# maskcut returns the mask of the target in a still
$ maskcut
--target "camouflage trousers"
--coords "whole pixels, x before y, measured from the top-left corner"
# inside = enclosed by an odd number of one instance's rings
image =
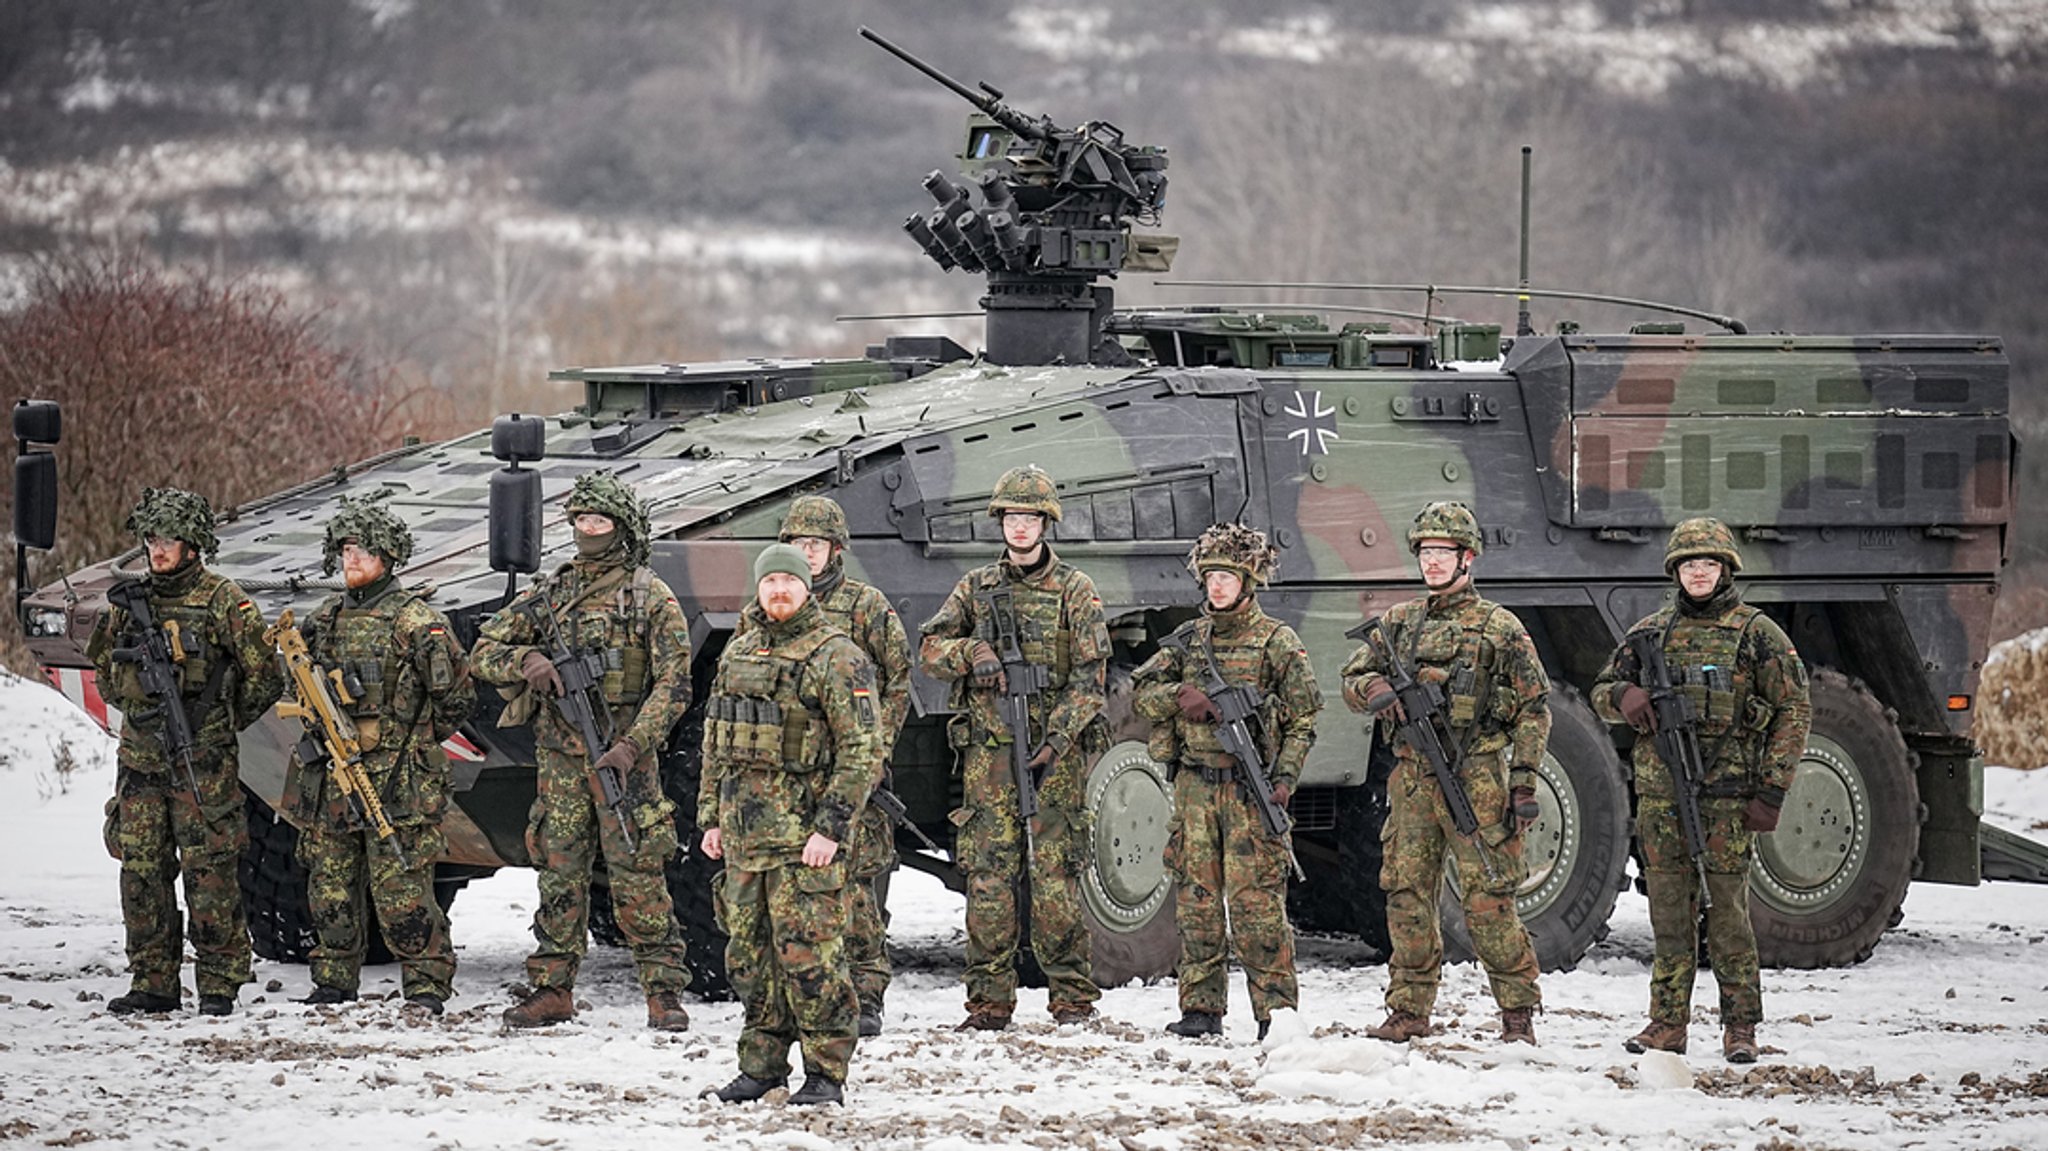
[[[315,985],[357,991],[368,946],[367,912],[374,908],[387,949],[400,961],[403,996],[429,995],[445,1000],[451,998],[455,962],[446,913],[435,896],[433,860],[445,850],[445,838],[437,825],[395,825],[392,840],[379,842],[374,831],[318,826],[300,835],[298,857],[309,871],[307,888],[315,936],[309,959],[310,974]],[[404,856],[404,865],[393,851],[394,843]]]
[[[730,934],[726,952],[728,978],[745,1011],[738,1049],[740,1071],[761,1080],[788,1076],[791,1044],[800,1044],[806,1070],[844,1083],[855,1047],[859,1007],[847,966],[845,942],[851,881],[843,861],[815,869],[795,861],[766,871],[724,870],[719,881],[717,905],[721,927]]]
[[[526,962],[528,976],[533,987],[572,987],[588,944],[588,913],[593,868],[600,852],[606,865],[615,920],[632,951],[640,982],[647,995],[680,991],[688,985],[684,941],[675,917],[663,866],[678,850],[671,803],[663,797],[651,757],[626,774],[628,810],[633,816],[635,849],[629,850],[611,809],[603,804],[601,785],[582,757],[541,747],[538,751],[538,794],[528,823],[528,854],[541,869],[538,878],[539,900],[532,929],[538,945]]]
[[[1287,857],[1285,840],[1268,835],[1257,811],[1235,778],[1211,783],[1199,769],[1182,768],[1174,782],[1175,810],[1164,862],[1177,882],[1175,907],[1181,943],[1177,972],[1180,1010],[1223,1015],[1227,1008],[1227,953],[1233,947],[1245,976],[1255,1019],[1268,1020],[1275,1009],[1298,1007],[1293,933],[1286,916]]]
[[[886,950],[886,914],[880,898],[879,877],[893,870],[897,864],[892,820],[872,804],[865,807],[856,822],[849,865],[850,910],[845,942],[847,961],[862,1012],[880,1013],[893,972]]]
[[[1639,802],[1638,831],[1645,861],[1645,880],[1655,941],[1651,979],[1650,1016],[1655,1021],[1683,1025],[1690,1021],[1692,993],[1696,979],[1700,917],[1699,880],[1680,829],[1675,807],[1669,801],[1645,798]],[[1707,844],[1706,879],[1713,906],[1706,911],[1706,951],[1719,987],[1719,1007],[1723,1024],[1757,1024],[1762,1018],[1759,957],[1749,910],[1749,873],[1756,835],[1742,827],[1744,799],[1704,799],[1700,806]]]
[[[1522,843],[1507,815],[1504,776],[1497,753],[1469,756],[1463,778],[1480,823],[1472,840],[1458,834],[1433,771],[1417,760],[1401,756],[1388,785],[1390,812],[1382,832],[1383,862],[1380,882],[1386,894],[1390,946],[1388,1008],[1427,1017],[1434,1007],[1443,959],[1439,901],[1447,852],[1452,863],[1473,947],[1488,975],[1495,1000],[1503,1010],[1540,1006],[1538,962],[1515,905],[1515,893],[1524,875]]]
[[[964,749],[963,806],[950,816],[956,828],[956,854],[967,878],[966,992],[969,1004],[1014,1005],[1018,980],[1016,963],[1021,937],[1018,892],[1025,877],[1024,839],[1007,745],[976,744]],[[1028,876],[1031,947],[1048,983],[1050,1004],[1086,1006],[1101,997],[1091,975],[1090,938],[1083,916],[1080,877],[1088,836],[1081,795],[1082,755],[1077,747],[1055,762],[1041,788]]]
[[[174,886],[182,875],[195,961],[196,994],[234,997],[240,986],[252,981],[252,954],[237,871],[247,843],[247,822],[233,755],[223,752],[195,758],[194,769],[205,803],[196,803],[182,770],[142,771],[123,765],[118,773],[110,839],[121,851],[120,892],[132,989],[176,998],[181,996],[180,975],[185,937]]]

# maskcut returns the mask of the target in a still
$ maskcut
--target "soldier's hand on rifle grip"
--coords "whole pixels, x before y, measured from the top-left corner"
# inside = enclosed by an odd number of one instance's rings
[[[601,769],[607,768],[618,772],[622,781],[638,761],[640,753],[638,747],[629,739],[621,739],[616,742],[596,760],[595,766]]]
[[[1033,774],[1034,781],[1040,781],[1058,755],[1052,744],[1048,743],[1039,748],[1029,761],[1027,766]]]
[[[1760,793],[1749,800],[1743,814],[1743,825],[1746,830],[1758,833],[1773,832],[1779,824],[1782,812],[1783,795],[1774,798]]]
[[[1615,701],[1617,708],[1634,730],[1640,733],[1654,733],[1656,729],[1656,717],[1654,708],[1649,692],[1637,684],[1622,684]]]
[[[1511,789],[1510,795],[1512,813],[1516,821],[1518,831],[1525,831],[1541,815],[1533,787],[1524,786]]]
[[[1182,717],[1195,722],[1214,724],[1219,720],[1219,714],[1213,701],[1197,685],[1184,683],[1177,689],[1176,702]]]
[[[531,689],[558,698],[565,694],[562,681],[552,661],[538,649],[532,649],[521,660],[520,673]]]
[[[1390,714],[1397,723],[1407,723],[1408,718],[1397,694],[1384,676],[1374,675],[1366,682],[1361,693],[1368,710],[1376,714]]]
[[[1007,692],[1007,679],[1000,661],[993,648],[986,641],[976,640],[971,652],[972,675],[976,686],[984,689],[993,688],[999,692]]]
[[[1272,801],[1277,808],[1285,809],[1290,801],[1293,793],[1292,785],[1284,782],[1277,782],[1272,786],[1271,797]]]

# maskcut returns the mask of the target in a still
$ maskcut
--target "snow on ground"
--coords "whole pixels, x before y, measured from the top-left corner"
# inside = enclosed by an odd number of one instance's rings
[[[1643,1019],[1650,938],[1642,899],[1624,894],[1611,937],[1575,972],[1545,977],[1540,1049],[1503,1049],[1493,1038],[1495,1015],[1476,967],[1450,969],[1438,1014],[1444,1033],[1405,1049],[1374,1043],[1361,1032],[1382,1015],[1383,968],[1355,964],[1359,946],[1315,938],[1302,943],[1302,1017],[1281,1019],[1262,1050],[1238,979],[1224,1040],[1180,1041],[1160,1031],[1177,1013],[1172,983],[1109,990],[1098,1025],[1058,1030],[1046,1021],[1044,992],[1024,991],[1018,1025],[1004,1035],[959,1035],[961,903],[922,875],[901,873],[891,899],[899,968],[885,1036],[861,1045],[844,1110],[718,1105],[697,1095],[733,1075],[738,1006],[691,1003],[695,1030],[681,1037],[650,1034],[624,952],[596,948],[580,979],[578,1021],[538,1033],[504,1034],[497,1018],[521,973],[535,891],[531,874],[511,871],[469,887],[454,906],[459,996],[441,1021],[404,1023],[393,999],[315,1011],[290,1002],[310,990],[304,968],[260,962],[233,1018],[127,1021],[106,1014],[103,1001],[127,989],[114,865],[101,850],[99,827],[114,768],[108,739],[52,691],[0,676],[0,1139],[66,1147],[107,1140],[154,1147],[626,1147],[680,1135],[683,1146],[809,1148],[860,1146],[1096,1148],[1141,1151],[1246,1147],[1349,1147],[1379,1140],[1426,1147],[2033,1148],[2048,1146],[2048,984],[2038,957],[2048,925],[2048,887],[1917,887],[1874,959],[1852,970],[1766,973],[1765,1062],[1745,1072],[1722,1064],[1710,1012],[1700,1014],[1689,1059],[1630,1057],[1619,1044]],[[1992,770],[1986,785],[1992,812],[2015,829],[2048,819],[2048,774]],[[396,968],[368,969],[364,991],[396,996]]]

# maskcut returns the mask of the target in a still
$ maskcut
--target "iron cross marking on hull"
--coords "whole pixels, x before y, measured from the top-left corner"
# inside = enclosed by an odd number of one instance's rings
[[[1320,390],[1305,394],[1296,390],[1293,403],[1284,409],[1285,414],[1300,419],[1303,425],[1287,432],[1287,438],[1298,442],[1301,456],[1328,454],[1330,442],[1340,439],[1335,420],[1336,408],[1323,405]]]

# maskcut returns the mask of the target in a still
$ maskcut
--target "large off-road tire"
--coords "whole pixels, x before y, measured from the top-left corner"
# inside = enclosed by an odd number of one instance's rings
[[[1523,855],[1528,875],[1518,890],[1517,905],[1543,971],[1570,970],[1608,931],[1608,922],[1620,890],[1625,886],[1632,834],[1626,775],[1606,726],[1578,693],[1563,685],[1554,685],[1549,700],[1553,723],[1536,788],[1541,815],[1523,834]],[[1442,901],[1446,959],[1460,962],[1474,957],[1469,932],[1454,889],[1448,881]]]
[[[1897,729],[1895,714],[1880,704],[1860,683],[1832,669],[1819,669],[1811,680],[1813,727],[1776,831],[1759,837],[1751,877],[1751,913],[1763,965],[1810,968],[1852,965],[1868,958],[1881,935],[1902,919],[1901,907],[1913,870],[1924,812],[1918,799],[1915,759]]]
[[[299,830],[274,814],[268,804],[244,787],[249,843],[237,869],[253,951],[259,957],[279,963],[307,963],[314,941],[307,890],[308,872],[295,856]],[[395,961],[384,942],[374,907],[366,908],[368,943],[365,965],[382,965]],[[435,897],[445,913],[468,879],[436,880]]]

